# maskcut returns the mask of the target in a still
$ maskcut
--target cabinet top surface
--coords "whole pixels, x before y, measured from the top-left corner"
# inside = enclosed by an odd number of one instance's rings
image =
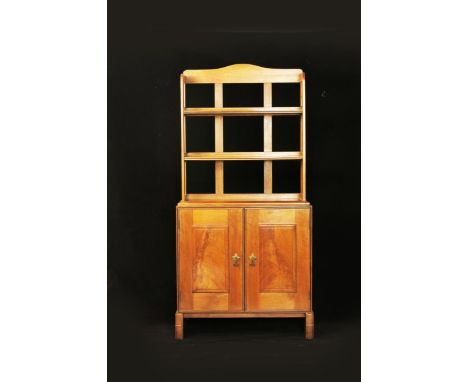
[[[266,208],[283,207],[310,207],[311,205],[308,201],[286,202],[257,202],[235,201],[231,202],[227,201],[221,202],[193,202],[181,200],[177,205],[177,207],[190,207],[194,208],[207,207],[218,207],[222,208],[237,207],[262,207]]]

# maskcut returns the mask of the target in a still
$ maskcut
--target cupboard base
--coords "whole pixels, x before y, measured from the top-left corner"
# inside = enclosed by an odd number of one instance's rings
[[[305,318],[305,339],[310,340],[314,339],[314,316],[313,312],[236,312],[185,312],[187,313],[180,312],[176,312],[175,317],[175,339],[179,340],[183,340],[183,326],[184,318],[301,318]]]

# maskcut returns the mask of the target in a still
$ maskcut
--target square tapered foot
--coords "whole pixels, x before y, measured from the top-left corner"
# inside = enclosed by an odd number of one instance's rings
[[[314,337],[314,316],[313,312],[309,312],[305,314],[305,338],[308,340],[312,340]]]
[[[183,315],[184,314],[176,312],[175,317],[175,339],[178,340],[182,340],[183,338],[183,326],[184,322]]]

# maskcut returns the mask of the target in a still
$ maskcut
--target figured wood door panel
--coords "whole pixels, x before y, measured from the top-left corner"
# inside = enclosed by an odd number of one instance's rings
[[[310,230],[310,208],[298,208],[278,209],[272,208],[258,209],[246,209],[246,232],[245,255],[246,291],[246,310],[251,311],[281,311],[292,310],[309,311],[311,307],[311,277]]]
[[[198,208],[178,208],[178,257],[179,311],[238,311],[243,309],[243,234],[242,219],[243,213],[241,208]],[[238,260],[233,259],[233,256],[239,256]]]

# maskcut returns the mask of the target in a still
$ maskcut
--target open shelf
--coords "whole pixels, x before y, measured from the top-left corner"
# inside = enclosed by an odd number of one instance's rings
[[[181,144],[182,200],[186,202],[203,203],[230,201],[231,202],[306,202],[305,176],[306,172],[305,123],[305,76],[301,69],[274,69],[245,64],[238,64],[218,69],[198,70],[185,70],[181,76]],[[263,147],[257,145],[252,149],[257,151],[223,151],[230,146],[223,142],[232,136],[232,129],[224,138],[224,121],[236,116],[260,116],[263,120]],[[251,193],[262,187],[241,189],[240,187],[231,189],[228,182],[225,190],[225,168],[230,169],[234,162],[224,163],[226,161],[263,161],[260,168],[263,172],[263,193]],[[206,152],[195,152],[187,150],[186,133],[187,119],[198,117],[214,117],[214,150]],[[273,117],[278,116],[296,116],[300,126],[295,131],[299,132],[298,147],[290,147],[293,151],[273,151]],[[235,106],[239,103],[223,103],[223,84],[263,84],[263,103],[254,103],[255,107],[226,107],[227,104]],[[273,164],[277,161],[299,161],[300,193],[273,193]],[[204,161],[214,162],[214,193],[196,194],[187,192],[187,167],[200,163]],[[187,107],[185,88],[187,84],[213,84],[214,98],[214,107]],[[299,105],[288,107],[274,107],[272,101],[273,93],[272,86],[277,83],[294,84],[299,92]],[[258,130],[252,129],[252,141],[258,137]],[[235,121],[244,127],[249,125],[244,121]],[[240,150],[249,150],[250,147],[241,145]],[[285,192],[296,192],[291,188],[285,188]],[[244,177],[244,173],[237,173],[235,177]],[[288,181],[288,173],[281,176]],[[239,131],[235,137],[242,137]],[[293,162],[280,162],[286,165]],[[254,130],[257,136],[253,136]],[[235,175],[230,173],[231,178]]]

